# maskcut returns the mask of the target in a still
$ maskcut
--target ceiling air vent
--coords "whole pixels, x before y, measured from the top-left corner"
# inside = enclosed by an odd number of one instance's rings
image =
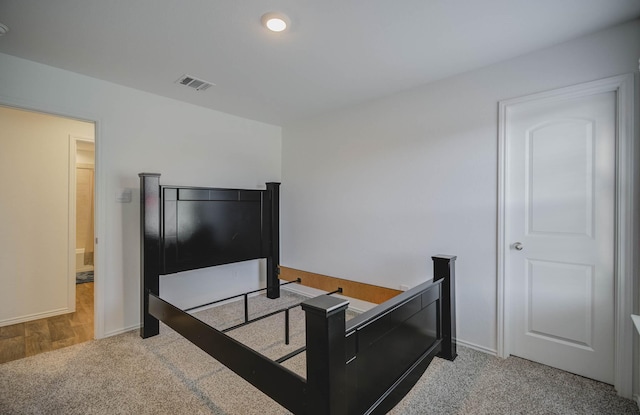
[[[176,83],[187,86],[194,89],[198,91],[203,91],[216,84],[214,84],[188,75],[184,75],[178,79]]]

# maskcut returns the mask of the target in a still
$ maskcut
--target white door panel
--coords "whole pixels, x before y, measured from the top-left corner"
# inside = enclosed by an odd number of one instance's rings
[[[525,193],[528,234],[536,233],[540,235],[569,234],[591,236],[592,231],[593,141],[593,133],[594,123],[589,120],[579,120],[563,119],[537,126],[526,133],[525,163],[526,184],[530,191]],[[567,171],[567,166],[573,166],[572,172]]]
[[[512,337],[511,352],[516,355],[609,383],[613,383],[614,367],[614,240],[615,130],[616,96],[613,91],[581,97],[542,102],[532,101],[510,107],[507,116],[507,235],[511,248],[507,256],[506,277],[509,282]],[[522,244],[522,250],[512,249],[517,241]]]
[[[528,334],[535,335],[550,341],[562,342],[590,348],[593,343],[592,321],[593,305],[593,267],[579,264],[572,264],[534,260],[527,260],[526,283],[528,292],[527,303],[525,313],[527,317],[525,330]]]

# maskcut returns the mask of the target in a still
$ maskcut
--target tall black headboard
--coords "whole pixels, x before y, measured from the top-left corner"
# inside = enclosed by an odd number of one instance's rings
[[[146,338],[158,333],[159,322],[148,314],[148,291],[159,296],[159,276],[206,267],[262,258],[267,259],[267,295],[270,299],[279,297],[279,183],[267,183],[267,190],[253,190],[168,186],[160,186],[160,173],[140,173],[141,187],[141,269],[142,299],[141,310],[142,322],[141,335]]]

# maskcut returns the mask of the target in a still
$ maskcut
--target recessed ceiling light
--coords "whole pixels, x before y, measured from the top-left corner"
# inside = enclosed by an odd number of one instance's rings
[[[287,29],[290,23],[289,18],[285,15],[281,13],[274,12],[270,12],[264,14],[261,19],[262,24],[268,29],[274,32],[281,32]]]
[[[0,36],[2,36],[9,32],[9,27],[1,23],[0,24]]]

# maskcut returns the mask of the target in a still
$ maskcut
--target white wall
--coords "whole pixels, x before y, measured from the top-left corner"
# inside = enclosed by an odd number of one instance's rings
[[[72,116],[97,122],[96,147],[96,171],[98,200],[96,208],[98,245],[96,255],[96,307],[104,313],[97,325],[97,335],[109,335],[137,326],[139,322],[139,172],[162,173],[161,184],[256,188],[268,181],[280,181],[281,151],[281,128],[194,106],[6,55],[0,53],[0,103]],[[182,305],[195,305],[203,300],[214,298],[249,287],[254,289],[258,283],[258,264],[254,262],[192,272],[185,276],[163,277],[161,289],[165,296]],[[115,197],[125,189],[133,189],[133,202],[117,203]],[[236,277],[233,284],[229,277]]]
[[[431,254],[457,254],[457,289],[458,339],[489,351],[496,351],[497,109],[499,100],[635,71],[640,57],[640,22],[636,21],[612,29],[386,98],[283,126],[282,247],[282,264],[294,268],[396,288],[403,284],[415,285],[432,274]]]
[[[70,237],[76,237],[70,234],[69,197],[70,135],[93,135],[94,124],[5,107],[0,107],[0,188],[2,192],[0,207],[0,314],[0,326],[71,312],[75,309],[75,281],[74,264],[69,262]]]
[[[76,163],[83,164],[95,164],[95,151],[78,150],[76,153]]]
[[[458,338],[493,351],[496,347],[496,216],[497,182],[497,102],[502,99],[634,71],[640,54],[640,25],[639,21],[373,102],[284,126],[281,154],[281,128],[201,108],[6,55],[0,54],[0,104],[19,106],[97,121],[97,125],[98,233],[96,290],[103,317],[98,323],[98,334],[113,334],[139,324],[139,227],[138,172],[162,172],[161,182],[167,184],[254,188],[268,181],[279,181],[282,156],[282,265],[396,288],[401,284],[415,284],[431,274],[430,255],[438,253],[458,254]],[[191,272],[182,277],[163,277],[162,291],[180,305],[193,305],[208,297],[217,297],[257,284],[258,264],[253,262]],[[125,188],[134,189],[133,203],[116,203],[116,196]],[[229,284],[229,277],[239,277],[239,284]]]

